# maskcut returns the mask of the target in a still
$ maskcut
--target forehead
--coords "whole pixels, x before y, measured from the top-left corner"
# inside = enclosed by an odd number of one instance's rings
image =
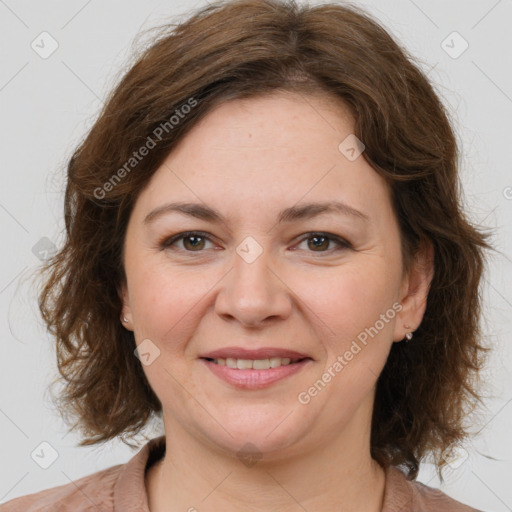
[[[354,121],[349,109],[341,101],[322,95],[304,95],[278,91],[269,95],[228,101],[217,106],[192,128],[173,150],[155,174],[139,199],[146,208],[171,200],[201,200],[219,209],[231,207],[251,209],[256,213],[264,206],[278,210],[301,201],[342,200],[357,208],[377,207],[388,198],[387,184],[362,157],[350,161],[338,146],[349,137],[353,137]]]
[[[249,98],[231,100],[216,106],[194,127],[190,137],[181,141],[186,144],[200,142],[207,146],[221,150],[261,150],[280,151],[293,150],[296,155],[303,156],[312,148],[327,150],[334,142],[336,150],[336,142],[340,136],[347,135],[353,132],[354,120],[348,106],[332,97],[321,93],[310,95],[285,91],[277,91]]]

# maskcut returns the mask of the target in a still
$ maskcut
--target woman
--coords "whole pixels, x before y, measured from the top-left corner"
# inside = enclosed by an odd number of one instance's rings
[[[232,510],[475,511],[445,494],[415,481],[421,461],[432,455],[441,475],[449,451],[468,435],[462,419],[480,397],[474,383],[487,349],[479,344],[479,289],[487,238],[466,220],[459,201],[456,140],[446,113],[428,81],[385,30],[362,11],[334,4],[310,7],[270,0],[246,0],[210,5],[164,33],[123,77],[89,134],[69,162],[65,206],[67,242],[50,263],[40,302],[41,312],[56,340],[59,368],[66,381],[61,410],[74,415],[88,445],[136,435],[153,415],[162,417],[166,435],[151,440],[127,464],[109,468],[72,483],[9,501],[1,510],[228,511]]]

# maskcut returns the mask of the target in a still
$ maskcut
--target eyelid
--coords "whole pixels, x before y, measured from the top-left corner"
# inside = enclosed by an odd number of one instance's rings
[[[193,236],[199,236],[208,240],[212,242],[212,236],[206,232],[194,230],[192,231],[187,231],[178,233],[169,237],[165,237],[157,244],[163,249],[168,248],[178,240]],[[187,252],[203,252],[201,251],[184,251]]]
[[[351,243],[347,240],[342,237],[328,232],[313,231],[305,233],[298,238],[298,243],[302,243],[302,242],[314,237],[323,237],[328,239],[338,244],[338,251],[341,248],[348,249],[352,249],[353,247]],[[332,250],[326,251],[318,251],[319,254],[331,254]],[[314,253],[317,251],[307,251]]]
[[[328,232],[313,231],[304,233],[295,239],[296,245],[316,236],[321,237],[325,237],[339,245],[337,250],[349,249],[353,249],[353,245],[347,240],[339,236]],[[182,239],[193,236],[199,236],[213,243],[212,237],[210,234],[203,231],[194,230],[192,231],[187,231],[178,233],[169,237],[163,238],[158,244],[161,249],[166,249],[171,247],[176,242]],[[326,254],[332,254],[333,248],[326,251],[306,251],[311,253]],[[181,250],[186,253],[200,253],[205,251],[193,251]]]

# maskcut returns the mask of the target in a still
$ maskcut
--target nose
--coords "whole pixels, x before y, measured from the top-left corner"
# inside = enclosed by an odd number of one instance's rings
[[[288,287],[279,276],[269,265],[270,261],[266,256],[264,251],[256,260],[249,263],[235,253],[233,268],[222,281],[223,285],[216,299],[215,309],[217,314],[227,319],[235,319],[246,327],[257,327],[267,323],[272,320],[285,319],[291,314],[292,302]]]

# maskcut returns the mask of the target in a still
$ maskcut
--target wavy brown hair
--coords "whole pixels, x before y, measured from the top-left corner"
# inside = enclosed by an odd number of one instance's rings
[[[125,443],[161,412],[161,403],[149,385],[139,361],[134,355],[135,335],[121,326],[120,284],[125,279],[122,257],[126,227],[135,201],[163,160],[188,131],[218,103],[286,90],[300,94],[321,93],[338,99],[350,108],[355,120],[355,135],[365,143],[364,159],[390,184],[393,205],[400,227],[405,271],[423,241],[433,245],[435,266],[424,317],[411,343],[394,343],[377,384],[371,435],[371,456],[383,466],[401,466],[409,478],[416,478],[421,460],[433,453],[440,478],[444,451],[469,436],[465,416],[482,400],[476,383],[488,349],[481,344],[481,280],[488,234],[471,224],[463,212],[458,172],[459,152],[454,132],[445,108],[414,59],[375,21],[362,10],[337,4],[297,5],[294,1],[245,0],[214,3],[193,13],[185,22],[163,25],[150,46],[142,52],[111,93],[99,117],[69,161],[64,205],[66,238],[63,247],[46,265],[39,303],[42,316],[56,340],[59,373],[64,386],[58,402],[62,415],[73,417],[85,438],[80,445],[92,445],[120,436]],[[142,146],[150,147],[149,138],[155,144],[142,156]]]

